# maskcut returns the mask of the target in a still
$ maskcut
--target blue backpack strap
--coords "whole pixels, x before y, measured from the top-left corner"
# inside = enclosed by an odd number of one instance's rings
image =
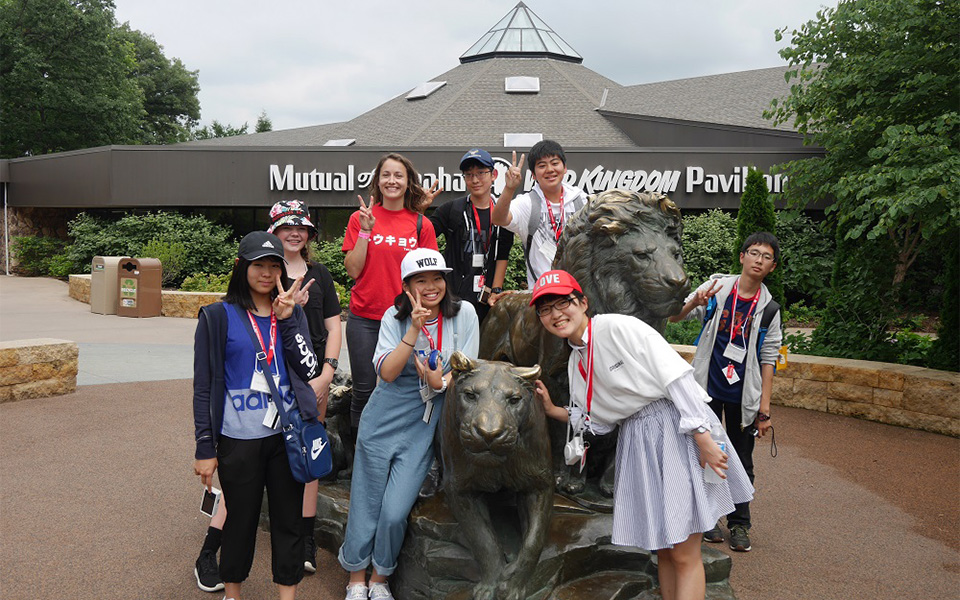
[[[693,344],[697,345],[707,324],[713,316],[716,310],[717,302],[715,296],[711,296],[708,302],[704,318],[703,318],[700,332]]]

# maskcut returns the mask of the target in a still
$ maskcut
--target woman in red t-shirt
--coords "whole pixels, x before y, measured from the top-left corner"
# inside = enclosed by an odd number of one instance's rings
[[[437,249],[435,231],[429,219],[423,218],[422,212],[442,190],[436,182],[428,191],[419,184],[419,176],[410,160],[397,153],[390,153],[380,159],[371,181],[369,203],[359,196],[360,209],[351,215],[346,231],[342,249],[346,254],[344,263],[348,274],[356,281],[351,291],[350,312],[345,331],[353,383],[353,396],[351,404],[351,424],[354,431],[358,428],[362,411],[376,385],[377,377],[372,361],[378,338],[381,318],[402,289],[396,276],[405,253],[420,247]]]

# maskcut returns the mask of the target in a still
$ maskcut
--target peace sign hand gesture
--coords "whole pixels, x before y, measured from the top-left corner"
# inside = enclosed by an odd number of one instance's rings
[[[295,302],[301,306],[305,306],[309,299],[309,295],[308,290],[312,284],[317,280],[315,279],[311,279],[301,288],[295,292],[294,296]]]
[[[420,330],[425,324],[428,319],[430,313],[429,309],[425,308],[421,305],[419,291],[415,296],[406,291],[406,293],[410,300],[412,305],[411,316],[411,328],[416,330],[418,334]]]
[[[278,320],[283,320],[290,317],[293,313],[296,302],[295,296],[300,287],[304,276],[298,276],[289,290],[284,289],[280,275],[278,273],[277,278],[277,286],[278,294],[273,303],[273,310]]]
[[[373,201],[371,197],[369,207],[363,200],[362,196],[358,195],[358,199],[360,204],[359,215],[359,220],[361,231],[368,233],[372,231],[376,220],[372,213]]]
[[[511,165],[507,170],[505,176],[505,188],[514,191],[519,187],[522,182],[522,168],[525,158],[525,154],[521,155],[520,161],[518,163],[517,158],[516,151],[513,151]]]
[[[444,191],[440,184],[439,180],[436,180],[430,188],[424,191],[424,197],[421,203],[421,211],[425,210],[430,207],[437,196]]]
[[[709,301],[719,290],[719,280],[714,280],[709,288],[705,290],[697,290],[695,295],[694,302],[694,306],[703,306],[707,305]]]

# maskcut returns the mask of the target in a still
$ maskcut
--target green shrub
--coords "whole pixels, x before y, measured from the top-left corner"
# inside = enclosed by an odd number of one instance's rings
[[[75,273],[73,264],[66,253],[60,253],[51,257],[49,262],[48,275],[56,278],[65,280],[69,278],[70,275]]]
[[[670,344],[694,345],[702,327],[702,323],[698,320],[691,319],[674,323],[668,322],[664,331],[664,337]]]
[[[314,261],[324,265],[331,274],[334,281],[348,288],[353,285],[353,280],[348,276],[344,263],[345,253],[341,250],[343,242],[343,237],[341,236],[332,241],[316,241],[311,242],[311,256]]]
[[[807,307],[803,301],[799,300],[789,306],[789,308],[784,309],[783,318],[783,322],[791,321],[795,321],[798,327],[815,327],[822,317],[822,310],[815,307]]]
[[[183,291],[206,292],[226,292],[230,277],[230,273],[218,274],[196,273],[185,278],[184,279],[179,289]]]
[[[334,280],[334,286],[338,296],[340,306],[342,311],[345,311],[349,309],[349,304],[351,296],[350,288]]]
[[[61,251],[64,246],[65,242],[57,238],[37,236],[22,236],[13,238],[12,245],[13,255],[18,262],[17,271],[23,275],[32,276],[45,276],[50,275],[50,269],[51,259]],[[89,266],[86,270],[76,271],[80,273],[89,272]]]
[[[525,290],[527,287],[527,274],[526,261],[524,255],[523,246],[519,236],[515,236],[513,244],[510,251],[503,289],[508,290]]]
[[[98,255],[127,256],[142,256],[144,247],[154,240],[162,240],[168,244],[181,243],[186,251],[179,276],[170,283],[174,285],[181,283],[184,273],[225,273],[231,269],[236,253],[236,243],[230,240],[231,231],[228,227],[217,225],[201,216],[187,216],[174,212],[159,212],[140,215],[127,215],[115,221],[107,221],[82,213],[69,223],[68,230],[73,242],[65,251],[77,272],[88,272],[93,257]]]
[[[708,212],[683,218],[683,226],[682,241],[685,270],[693,288],[705,281],[714,273],[724,273],[728,271],[730,253],[733,246],[733,240],[736,235],[736,221],[728,214],[718,209],[714,209]]]
[[[182,279],[180,275],[187,257],[187,250],[183,243],[177,242],[170,242],[156,238],[143,246],[138,256],[160,259],[162,270],[162,285],[169,286]]]
[[[777,215],[777,235],[781,248],[781,261],[776,270],[780,272],[788,306],[792,306],[794,302],[803,301],[813,306],[824,307],[830,294],[830,276],[832,272],[835,252],[835,239],[830,227],[826,222],[818,223],[801,213],[793,211],[779,211]]]

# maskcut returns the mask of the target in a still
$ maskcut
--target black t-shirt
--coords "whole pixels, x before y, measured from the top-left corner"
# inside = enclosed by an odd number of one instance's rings
[[[473,288],[475,275],[484,274],[486,286],[492,287],[496,261],[509,259],[510,250],[513,243],[514,234],[502,227],[490,227],[490,217],[491,209],[477,209],[476,216],[468,197],[462,197],[439,206],[430,217],[437,236],[445,236],[446,245],[444,256],[448,267],[452,269],[452,277],[455,293],[461,298],[470,301],[478,309],[488,309],[486,305],[480,306],[477,292]],[[485,254],[484,266],[475,268],[472,265],[474,252]],[[480,222],[480,229],[477,228],[476,217]]]
[[[308,261],[308,267],[301,285],[305,285],[312,280],[316,280],[308,290],[309,298],[304,309],[310,332],[315,353],[321,362],[325,355],[325,349],[328,333],[324,324],[324,319],[340,314],[341,310],[337,294],[332,277],[324,265]],[[287,278],[287,286],[292,285],[294,280]]]

